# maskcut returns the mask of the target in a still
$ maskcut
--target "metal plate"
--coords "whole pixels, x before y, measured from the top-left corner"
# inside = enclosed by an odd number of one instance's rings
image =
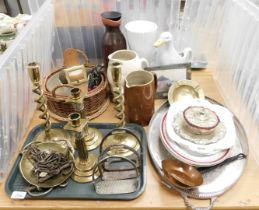
[[[174,102],[181,100],[186,100],[195,98],[204,99],[204,94],[203,90],[197,82],[193,80],[180,80],[171,85],[173,86],[171,86],[169,89],[168,94],[168,100],[171,105]]]
[[[163,179],[167,187],[175,189],[180,192],[186,194],[191,197],[199,199],[206,199],[218,196],[222,194],[232,187],[236,183],[243,173],[244,170],[247,163],[247,159],[241,159],[243,160],[238,160],[227,165],[220,167],[205,174],[203,174],[204,181],[202,185],[196,188],[188,189],[181,189],[175,186],[171,185]],[[151,120],[149,125],[148,138],[148,146],[150,155],[155,168],[161,177],[163,177],[162,164],[162,160],[167,159],[175,159],[172,155],[167,152],[159,138],[160,134],[159,128],[163,115],[167,112],[170,104],[166,102],[159,108],[153,116]],[[247,138],[244,130],[242,126],[236,117],[233,117],[234,122],[236,129],[237,134],[235,144],[231,149],[230,156],[233,156],[239,153],[243,153],[248,155],[248,147]]]
[[[145,130],[141,126],[134,124],[126,124],[127,128],[132,130],[136,135],[140,137],[143,149],[141,156],[140,172],[140,176],[138,181],[139,185],[138,186],[137,191],[131,193],[125,194],[120,194],[100,195],[95,192],[94,183],[87,183],[81,184],[76,182],[71,179],[68,180],[68,185],[64,188],[57,187],[53,189],[50,193],[43,197],[30,197],[27,193],[25,199],[80,199],[103,200],[131,200],[136,198],[141,195],[144,191],[146,184],[146,135]],[[21,159],[21,155],[19,155],[9,175],[5,185],[5,189],[7,194],[11,195],[13,191],[25,191],[30,185],[24,180],[19,171],[19,163]],[[99,129],[105,135],[114,128],[118,128],[115,124],[97,123],[93,124],[89,123],[89,126]],[[32,130],[29,135],[24,144],[25,145],[31,142],[35,135],[45,129],[43,125],[39,125]],[[64,124],[58,123],[53,123],[52,126],[54,128],[62,128]],[[95,149],[90,152],[99,155],[99,148]]]

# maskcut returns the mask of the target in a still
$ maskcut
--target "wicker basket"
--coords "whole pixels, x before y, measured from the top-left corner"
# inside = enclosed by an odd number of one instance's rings
[[[75,111],[73,107],[72,103],[66,101],[70,96],[70,89],[76,86],[68,84],[62,84],[59,78],[60,74],[64,68],[61,68],[47,76],[44,82],[44,93],[46,97],[47,101],[47,105],[50,112],[51,117],[57,120],[62,121],[67,121],[69,114]],[[100,84],[92,90],[87,91],[87,94],[84,99],[84,108],[86,115],[89,120],[94,118],[98,116],[104,112],[107,108],[109,104],[109,100],[107,90],[107,80],[102,73],[101,78],[102,78]],[[75,85],[83,91],[85,91],[88,89],[86,82],[85,84]]]

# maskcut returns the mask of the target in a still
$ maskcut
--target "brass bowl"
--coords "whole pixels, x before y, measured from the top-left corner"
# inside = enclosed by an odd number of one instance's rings
[[[20,172],[24,179],[29,183],[39,188],[50,188],[58,186],[65,182],[65,181],[72,175],[73,171],[72,169],[71,173],[65,175],[61,174],[58,175],[41,183],[38,182],[38,179],[36,175],[33,171],[33,162],[28,156],[26,149],[24,149],[22,157],[19,166]],[[57,141],[39,142],[35,142],[35,144],[39,150],[47,152],[54,152],[66,154],[68,151],[69,153],[69,159],[73,161],[74,161],[74,158],[73,153],[70,149],[69,145],[66,142],[66,140],[62,141]]]
[[[169,89],[168,96],[168,100],[171,105],[174,102],[181,100],[195,99],[196,98],[203,99],[205,98],[203,90],[198,83],[192,80],[180,80],[174,83],[173,84]]]

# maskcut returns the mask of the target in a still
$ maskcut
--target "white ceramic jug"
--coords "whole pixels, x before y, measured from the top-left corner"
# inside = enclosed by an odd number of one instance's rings
[[[111,74],[111,64],[115,62],[117,62],[121,63],[122,67],[121,66],[122,74],[122,82],[123,82],[125,78],[130,72],[138,70],[142,70],[149,65],[147,60],[144,58],[139,58],[138,54],[134,51],[130,50],[118,50],[108,56],[109,61],[107,71],[107,77],[110,84],[113,85]]]

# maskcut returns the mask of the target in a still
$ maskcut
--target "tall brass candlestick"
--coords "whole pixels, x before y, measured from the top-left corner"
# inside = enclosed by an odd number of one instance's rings
[[[45,130],[44,132],[40,132],[34,137],[36,141],[63,140],[69,140],[71,137],[68,132],[62,129],[58,128],[51,128],[51,125],[50,116],[47,108],[46,101],[40,82],[40,68],[38,63],[34,62],[28,64],[28,73],[33,85],[34,86],[32,91],[38,95],[39,97],[35,101],[37,104],[37,109],[42,112],[39,117],[44,120],[45,120]]]
[[[34,87],[32,91],[38,95],[39,95],[39,98],[34,101],[37,103],[38,103],[37,109],[43,113],[39,116],[40,118],[45,120],[45,134],[48,139],[50,137],[50,133],[51,123],[49,114],[47,108],[45,97],[43,91],[41,87],[40,80],[40,68],[38,64],[34,62],[28,65],[28,70],[29,76],[31,80]]]
[[[74,147],[78,150],[78,156],[75,160],[75,169],[74,173],[71,177],[76,181],[82,183],[91,182],[93,178],[93,173],[95,178],[100,175],[93,171],[95,165],[98,159],[96,155],[88,152],[88,150],[92,150],[99,146],[103,137],[101,132],[97,129],[88,127],[88,123],[85,117],[84,106],[84,98],[86,93],[83,94],[79,88],[71,88],[71,96],[68,101],[72,103],[76,112],[69,115],[70,120],[64,127],[64,129],[76,132],[76,138],[74,143]]]
[[[78,182],[81,183],[91,182],[93,178],[93,173],[96,178],[100,174],[94,172],[93,170],[98,158],[95,154],[93,154],[89,153],[87,147],[85,140],[85,138],[87,135],[84,130],[85,127],[87,123],[84,119],[81,119],[81,117],[79,113],[71,113],[69,116],[70,121],[64,126],[64,129],[76,132],[75,146],[78,152],[78,157],[75,158],[75,170],[72,176],[73,179]]]
[[[111,73],[114,86],[112,92],[113,90],[114,95],[114,99],[115,103],[116,103],[115,108],[118,113],[116,115],[117,118],[120,119],[119,125],[120,127],[124,127],[125,126],[125,122],[124,103],[124,97],[121,85],[120,86],[122,79],[121,64],[117,62],[116,62],[112,64]]]

